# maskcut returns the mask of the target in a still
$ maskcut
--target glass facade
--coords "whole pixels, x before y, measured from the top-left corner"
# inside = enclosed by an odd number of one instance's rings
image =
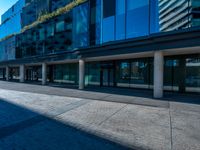
[[[164,88],[165,90],[181,92],[200,92],[200,62],[199,64],[200,58],[197,56],[183,56],[185,55],[181,56],[169,57],[165,58],[164,80]]]
[[[136,88],[143,88],[150,89],[152,88],[153,80],[153,59],[151,58],[140,58],[142,59],[124,60],[114,61],[102,62],[98,62],[88,63],[86,67],[87,72],[86,75],[86,85],[90,85],[111,86],[121,87]]]
[[[147,36],[153,33],[157,33],[161,29],[163,25],[161,20],[163,15],[161,10],[168,6],[169,1],[155,0],[141,0],[137,1],[129,0],[94,0],[77,6],[71,11],[67,13],[60,15],[41,24],[24,33],[17,35],[17,39],[16,54],[17,58],[20,58],[47,54],[58,53],[66,51],[72,51],[84,47],[88,47],[94,45],[105,44],[103,43],[119,40],[123,40],[131,38],[135,38],[143,36]],[[194,3],[195,1],[192,4],[194,14],[198,14],[198,3]],[[181,2],[177,2],[173,4],[178,6]],[[30,36],[32,38],[27,38],[26,35]]]
[[[0,68],[0,80],[5,80],[6,78],[6,69],[4,68]]]
[[[116,40],[120,40],[125,39],[125,34],[126,36],[125,31],[126,27],[124,26],[126,25],[125,20],[126,5],[126,1],[122,0],[117,0],[116,3]]]
[[[111,41],[127,39],[132,38],[149,35],[151,33],[155,33],[159,31],[158,18],[158,5],[157,0],[141,0],[137,1],[129,0],[119,0],[107,1],[105,0],[103,5],[103,9],[102,30],[102,41],[103,43]]]
[[[126,37],[129,38],[137,37],[147,35],[149,34],[149,22],[150,24],[149,17],[150,19],[149,14],[150,9],[149,4],[149,0],[138,0],[140,1],[127,0],[127,11],[126,28]]]
[[[15,48],[16,37],[14,36],[11,37],[5,40],[1,41],[0,42],[0,61],[14,60],[16,57],[15,58],[16,46]]]
[[[56,32],[61,32],[65,30],[65,22],[63,21],[59,21],[61,22],[57,22],[56,25]]]
[[[177,30],[200,25],[200,3],[196,0],[182,0],[178,1],[160,0],[91,0],[75,7],[71,11],[59,15],[50,19],[12,37],[0,41],[0,61],[38,56],[48,57],[55,53],[58,58],[52,58],[51,62],[55,60],[79,59],[80,55],[74,51],[80,48],[93,46],[102,44],[103,48],[107,46],[105,43],[119,40],[123,40],[145,36],[147,37],[151,34],[166,31]],[[86,63],[86,73],[85,80],[86,85],[111,86],[118,87],[134,88],[153,89],[153,58],[137,58],[139,59],[117,60],[98,62],[92,62]],[[199,55],[182,55],[178,56],[165,57],[164,70],[164,89],[169,91],[184,92],[200,92],[200,64]],[[57,0],[44,1],[38,0],[30,3],[23,8],[22,19],[22,25],[24,26],[36,20],[40,16],[39,12],[43,13],[52,11],[73,1],[71,0],[62,0],[58,2]],[[61,83],[78,84],[78,64],[62,64],[58,65],[48,65],[48,81],[51,82]],[[41,72],[41,67],[33,66],[26,69],[26,80],[31,81],[40,81],[42,77]],[[19,79],[19,69],[15,68],[10,68],[10,79]],[[5,69],[0,69],[0,78],[5,78]],[[3,24],[7,22],[9,14],[3,16]],[[65,52],[66,56],[59,56]],[[118,50],[124,52],[123,49]]]
[[[20,32],[21,28],[22,28],[21,25],[21,15],[22,9],[25,5],[25,0],[19,0],[10,8],[1,16],[0,33],[0,39],[12,34]]]
[[[99,85],[100,87],[100,64],[97,62],[93,63],[88,63],[86,64],[86,68],[85,83],[87,85]]]
[[[9,80],[19,80],[19,68],[17,67],[10,67],[9,70]]]
[[[119,62],[117,68],[117,86],[120,87],[141,88],[150,89],[151,89],[153,84],[153,59],[151,58],[142,58],[144,59],[127,60]]]
[[[60,65],[53,65],[53,79],[52,81],[56,83],[61,83],[74,84],[78,84],[78,64],[62,64]]]
[[[86,3],[73,9],[73,42],[74,48],[76,48],[85,47],[89,45],[89,5],[90,4]]]
[[[39,82],[40,81],[41,83],[42,79],[42,67],[40,66],[28,66],[30,67],[26,67],[25,79],[26,81],[30,81]]]

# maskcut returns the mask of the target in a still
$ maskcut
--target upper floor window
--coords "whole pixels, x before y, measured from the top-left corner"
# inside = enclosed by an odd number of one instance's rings
[[[67,25],[66,23],[66,30],[72,30],[72,23],[68,23]]]
[[[124,5],[126,5],[126,1],[124,0],[116,0],[116,14],[118,15],[125,14],[125,10],[126,6]]]
[[[47,37],[54,36],[54,25],[52,24],[50,25],[48,25],[47,30]]]
[[[65,27],[65,22],[63,21],[59,21],[61,22],[56,23],[56,32],[60,32],[64,31]]]
[[[33,33],[33,41],[36,41],[37,39],[37,32],[35,30]]]
[[[44,40],[45,38],[45,29],[43,28],[39,30],[39,38],[40,40]]]

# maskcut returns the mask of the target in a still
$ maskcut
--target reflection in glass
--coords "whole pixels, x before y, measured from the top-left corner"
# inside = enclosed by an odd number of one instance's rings
[[[149,33],[149,0],[140,0],[136,1],[134,0],[127,0],[127,12],[126,29],[126,38],[130,38],[142,36],[150,34]]]
[[[105,18],[103,20],[103,42],[107,42],[112,41],[115,39],[115,17],[113,16]]]
[[[54,76],[53,74],[54,78],[53,81],[59,83],[77,84],[78,80],[78,75],[77,77],[78,73],[77,66],[78,68],[77,64],[65,64],[61,65],[55,65],[54,68],[53,73],[54,71]]]
[[[44,40],[45,38],[45,29],[43,28],[39,30],[39,38],[40,40]]]
[[[63,21],[59,21],[61,22],[56,23],[56,32],[60,32],[64,31],[65,26],[65,22]]]
[[[55,36],[54,35],[54,28],[53,23],[52,25],[48,25],[47,28],[47,37]]]
[[[186,91],[193,92],[200,92],[200,58],[190,58],[186,59]]]
[[[88,45],[89,41],[89,30],[88,28],[89,24],[88,26],[89,20],[88,22],[89,16],[89,7],[88,3],[85,3],[85,4],[78,6],[73,9],[73,40],[74,48],[84,47]]]
[[[88,85],[100,85],[100,64],[96,62],[97,63],[89,63],[86,65],[86,69],[87,71],[86,70],[85,80],[85,84]]]
[[[117,68],[117,72],[118,70],[117,75],[117,86],[122,87],[129,87],[130,85],[129,86],[130,80],[130,63],[127,61],[122,61],[124,62],[119,62]]]

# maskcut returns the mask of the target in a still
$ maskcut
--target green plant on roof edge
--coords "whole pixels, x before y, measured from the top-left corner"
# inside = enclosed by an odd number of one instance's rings
[[[70,11],[75,7],[87,1],[88,0],[74,0],[74,1],[70,3],[65,6],[58,9],[50,13],[46,14],[43,15],[38,18],[37,21],[36,21],[31,24],[24,27],[21,31],[21,33],[22,33],[27,30],[32,28],[33,27],[37,26],[37,25],[46,21],[62,14],[66,13]]]
[[[42,15],[34,22],[29,25],[25,26],[20,32],[21,33],[25,32],[25,31],[30,29],[46,21],[62,14],[66,13],[70,11],[75,7],[89,0],[74,0],[74,1],[70,3],[63,7],[59,8],[56,10],[50,13]],[[4,40],[8,39],[13,36],[17,34],[11,34],[7,36],[1,39],[0,38],[0,42]]]

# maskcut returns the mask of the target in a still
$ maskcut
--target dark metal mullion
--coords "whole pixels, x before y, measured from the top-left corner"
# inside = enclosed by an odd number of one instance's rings
[[[148,28],[149,26],[149,36],[151,33],[151,0],[147,0],[149,1],[149,15],[148,13],[149,18],[148,23],[149,23]]]
[[[124,30],[125,34],[125,39],[127,39],[127,33],[126,35],[127,31],[127,10],[128,12],[127,7],[127,0],[125,0],[125,32]]]
[[[174,60],[171,62],[173,63],[172,66],[172,71],[171,75],[172,79],[172,84],[171,82],[172,86],[172,91],[174,92],[173,88],[174,86],[174,66],[175,68],[174,64]]]
[[[130,60],[128,61],[129,65],[129,89],[131,86],[131,72],[132,64],[132,60]]]

